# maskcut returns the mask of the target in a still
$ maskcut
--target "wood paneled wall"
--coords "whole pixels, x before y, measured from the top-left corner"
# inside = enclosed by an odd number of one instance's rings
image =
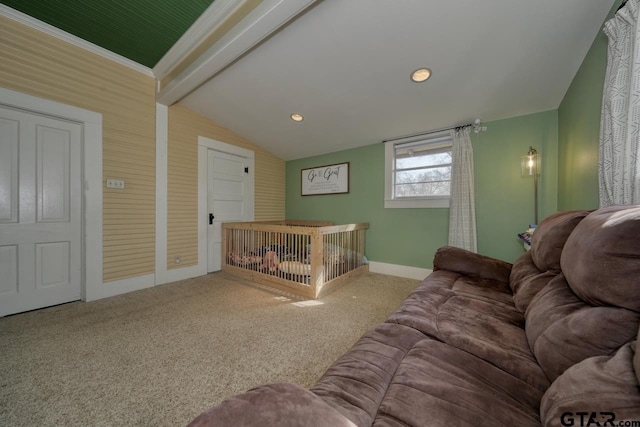
[[[104,189],[104,248],[103,281],[109,281],[153,273],[155,268],[155,82],[153,78],[64,42],[6,18],[0,16],[0,86],[101,113],[103,117],[103,184],[106,177],[125,179],[125,190]]]
[[[285,213],[285,162],[277,157],[206,118],[179,104],[169,107],[168,160],[168,220],[167,265],[168,269],[197,265],[197,221],[198,183],[197,176],[198,154],[198,135],[255,151],[255,220],[283,220]],[[174,260],[176,256],[181,256],[181,264],[175,264]]]
[[[155,267],[155,82],[153,78],[13,21],[0,16],[0,86],[97,112],[103,114],[103,185],[104,241],[103,278],[106,282],[154,273]],[[168,186],[168,268],[186,267],[197,263],[197,137],[203,136],[255,151],[255,220],[284,220],[285,202],[285,170],[284,161],[183,106],[175,105],[169,109]],[[125,190],[106,189],[105,178],[125,179]],[[182,263],[174,264],[174,256],[181,256]]]

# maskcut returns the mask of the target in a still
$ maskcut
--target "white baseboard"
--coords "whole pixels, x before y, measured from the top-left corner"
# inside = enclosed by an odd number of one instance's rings
[[[425,279],[428,275],[432,273],[433,270],[414,267],[371,261],[369,263],[369,271],[375,273],[385,274],[400,277],[421,280]]]
[[[152,287],[155,285],[155,274],[150,274],[148,275],[140,276],[103,283],[102,286],[101,298],[105,298]]]
[[[111,297],[168,283],[200,276],[206,274],[206,271],[198,266],[193,266],[172,270],[168,270],[159,275],[151,274],[107,282],[103,283],[99,298],[86,299],[87,302],[103,298]]]
[[[181,268],[172,270],[168,270],[158,277],[154,274],[140,276],[108,282],[102,283],[102,290],[100,298],[105,298],[140,290],[163,284],[187,279],[200,276],[206,274],[206,270],[197,265],[196,266]],[[433,270],[414,267],[371,261],[369,263],[369,271],[373,273],[385,274],[400,277],[422,280],[430,274]]]
[[[194,266],[175,269],[167,270],[163,273],[161,279],[159,276],[156,284],[159,285],[174,282],[200,276],[207,274],[206,269],[198,265]]]

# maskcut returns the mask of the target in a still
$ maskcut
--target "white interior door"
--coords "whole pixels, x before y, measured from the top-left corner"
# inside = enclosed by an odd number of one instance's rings
[[[81,241],[81,156],[82,128],[79,124],[14,109],[0,107],[0,316],[16,313],[81,299],[82,264]]]
[[[249,163],[246,158],[209,149],[207,159],[207,204],[208,208],[207,249],[207,272],[220,271],[222,258],[222,249],[221,245],[222,239],[221,222],[249,220],[247,207],[249,195],[253,192],[247,191],[250,184]]]

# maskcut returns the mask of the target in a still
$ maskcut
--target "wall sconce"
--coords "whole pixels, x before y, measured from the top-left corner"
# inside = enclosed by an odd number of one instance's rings
[[[538,179],[541,169],[541,157],[534,148],[530,146],[527,155],[522,157],[521,162],[521,168],[522,176],[533,176],[534,180],[534,216],[535,224],[538,225]]]

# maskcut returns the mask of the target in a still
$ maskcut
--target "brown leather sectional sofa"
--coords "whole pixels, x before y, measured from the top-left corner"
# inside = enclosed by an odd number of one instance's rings
[[[191,426],[541,426],[640,426],[640,355],[635,352],[640,320],[640,206],[618,206],[598,210],[558,212],[542,221],[532,238],[532,249],[511,264],[451,247],[441,248],[435,255],[434,270],[386,321],[370,329],[347,353],[338,359],[309,391],[292,384],[265,385],[228,399],[195,419]]]

